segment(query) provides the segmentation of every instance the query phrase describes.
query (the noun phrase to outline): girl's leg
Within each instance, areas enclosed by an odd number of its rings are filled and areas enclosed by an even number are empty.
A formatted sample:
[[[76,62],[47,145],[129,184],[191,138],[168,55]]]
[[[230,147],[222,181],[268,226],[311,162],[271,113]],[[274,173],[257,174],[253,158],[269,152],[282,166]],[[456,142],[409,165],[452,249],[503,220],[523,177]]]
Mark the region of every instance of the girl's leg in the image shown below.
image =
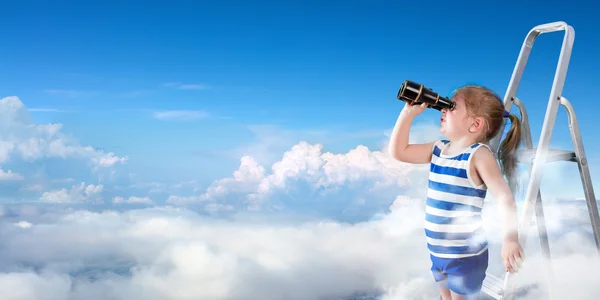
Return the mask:
[[[454,264],[448,268],[448,285],[451,291],[452,300],[478,300],[480,294],[483,282],[486,276],[486,272],[488,264],[488,251],[486,251],[480,255],[466,258],[457,259],[455,264]]]
[[[441,298],[443,300],[454,300],[454,299],[450,290],[448,286],[448,280],[446,279],[443,280],[438,282],[438,287],[439,285]]]
[[[485,277],[485,273],[479,271],[475,271],[468,274],[464,274],[463,276],[449,275],[448,278],[449,282],[448,284],[451,294],[452,300],[478,300],[480,295],[481,289],[482,284]]]

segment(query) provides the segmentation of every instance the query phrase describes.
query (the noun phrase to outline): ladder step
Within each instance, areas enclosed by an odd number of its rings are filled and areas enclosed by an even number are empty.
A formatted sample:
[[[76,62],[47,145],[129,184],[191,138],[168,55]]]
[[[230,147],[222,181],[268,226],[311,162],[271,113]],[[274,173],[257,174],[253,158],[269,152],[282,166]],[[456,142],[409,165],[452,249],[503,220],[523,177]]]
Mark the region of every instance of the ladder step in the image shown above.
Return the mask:
[[[548,152],[546,162],[567,161],[571,161],[576,162],[576,156],[574,151],[553,149],[549,149]],[[533,163],[536,154],[537,148],[531,149],[522,149],[517,152],[517,158],[518,162],[530,164]]]
[[[486,272],[486,277],[484,280],[482,290],[484,293],[490,296],[495,299],[502,299],[503,294],[503,290],[504,284],[503,280]]]

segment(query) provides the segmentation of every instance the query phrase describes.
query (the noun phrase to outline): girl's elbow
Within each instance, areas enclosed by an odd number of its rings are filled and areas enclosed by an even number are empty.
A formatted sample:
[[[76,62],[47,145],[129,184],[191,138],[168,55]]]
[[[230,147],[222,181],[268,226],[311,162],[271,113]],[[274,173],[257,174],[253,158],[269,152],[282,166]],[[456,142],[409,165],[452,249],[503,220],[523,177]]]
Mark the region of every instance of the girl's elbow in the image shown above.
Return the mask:
[[[400,162],[407,163],[414,163],[414,158],[412,158],[408,155],[400,153],[397,153],[391,157],[395,158],[394,159]]]
[[[394,159],[401,162],[405,162],[405,158],[401,151],[399,151],[395,148],[394,147],[390,147],[389,150],[389,155]]]

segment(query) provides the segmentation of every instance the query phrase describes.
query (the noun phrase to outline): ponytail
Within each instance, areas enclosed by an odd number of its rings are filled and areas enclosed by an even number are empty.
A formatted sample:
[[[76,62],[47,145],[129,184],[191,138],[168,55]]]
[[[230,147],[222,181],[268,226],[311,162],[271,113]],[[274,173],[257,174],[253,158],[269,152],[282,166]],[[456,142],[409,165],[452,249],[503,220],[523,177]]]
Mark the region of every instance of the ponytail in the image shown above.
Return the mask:
[[[516,172],[517,163],[516,158],[516,151],[520,145],[522,134],[522,124],[519,118],[512,114],[507,114],[511,122],[511,127],[499,148],[498,155],[501,162],[501,167],[503,174],[507,177],[510,188],[514,192],[517,187]]]

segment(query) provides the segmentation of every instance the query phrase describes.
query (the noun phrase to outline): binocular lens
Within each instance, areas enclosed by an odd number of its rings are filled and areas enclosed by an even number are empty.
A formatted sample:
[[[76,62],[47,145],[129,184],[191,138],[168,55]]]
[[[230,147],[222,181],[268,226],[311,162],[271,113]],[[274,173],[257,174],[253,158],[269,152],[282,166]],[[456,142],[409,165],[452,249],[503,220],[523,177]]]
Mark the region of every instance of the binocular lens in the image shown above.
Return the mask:
[[[402,85],[400,89],[400,91],[398,95],[398,99],[411,103],[417,100],[420,96],[422,92],[423,86],[409,81],[405,81]]]
[[[446,109],[453,110],[456,103],[447,98],[443,97],[436,93],[431,89],[424,87],[424,85],[409,80],[405,80],[401,86],[397,96],[398,99],[406,102],[411,105],[416,104],[427,103],[429,107],[438,110]]]

